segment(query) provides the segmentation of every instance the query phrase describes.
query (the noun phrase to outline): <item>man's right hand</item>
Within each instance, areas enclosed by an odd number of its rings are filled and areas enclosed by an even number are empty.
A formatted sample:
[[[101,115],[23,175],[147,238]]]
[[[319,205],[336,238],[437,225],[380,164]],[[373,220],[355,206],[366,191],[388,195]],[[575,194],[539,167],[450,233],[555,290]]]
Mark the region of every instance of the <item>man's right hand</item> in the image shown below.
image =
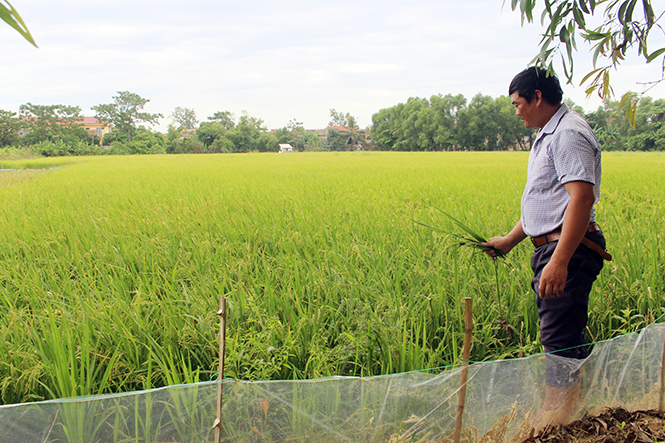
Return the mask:
[[[485,252],[490,258],[495,259],[497,258],[497,250],[505,254],[509,253],[513,249],[514,245],[510,241],[508,237],[493,237],[488,241],[482,244],[486,246],[494,249],[486,250]]]
[[[485,251],[486,254],[493,259],[497,258],[496,250],[500,251],[504,254],[508,253],[518,244],[527,237],[522,227],[521,221],[520,220],[506,237],[493,237],[483,245],[496,249]]]

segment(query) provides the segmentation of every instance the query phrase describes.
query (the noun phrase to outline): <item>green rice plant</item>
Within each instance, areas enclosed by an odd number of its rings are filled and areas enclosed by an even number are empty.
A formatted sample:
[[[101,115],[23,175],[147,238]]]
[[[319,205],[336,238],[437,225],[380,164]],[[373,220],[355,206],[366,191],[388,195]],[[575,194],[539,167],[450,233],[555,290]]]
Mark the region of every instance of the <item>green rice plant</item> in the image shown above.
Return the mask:
[[[465,233],[462,234],[458,233],[449,233],[449,235],[456,239],[456,246],[467,247],[483,252],[492,252],[499,258],[506,256],[503,252],[495,248],[485,245],[488,240],[476,231],[463,223],[444,211],[437,208],[436,209],[448,218]],[[417,224],[434,229],[433,227],[420,222],[416,221]]]
[[[495,296],[500,318],[500,324],[508,330],[514,333],[514,328],[507,323],[501,308],[501,302],[499,278],[498,266],[496,258],[504,258],[505,254],[501,251],[495,248],[486,245],[487,239],[472,228],[466,225],[446,212],[436,208],[440,212],[453,222],[457,226],[465,233],[451,233],[447,234],[455,239],[455,246],[460,247],[466,247],[476,251],[485,252],[483,253],[492,252],[493,258],[495,281]],[[438,229],[423,223],[416,221],[417,224],[433,229]]]

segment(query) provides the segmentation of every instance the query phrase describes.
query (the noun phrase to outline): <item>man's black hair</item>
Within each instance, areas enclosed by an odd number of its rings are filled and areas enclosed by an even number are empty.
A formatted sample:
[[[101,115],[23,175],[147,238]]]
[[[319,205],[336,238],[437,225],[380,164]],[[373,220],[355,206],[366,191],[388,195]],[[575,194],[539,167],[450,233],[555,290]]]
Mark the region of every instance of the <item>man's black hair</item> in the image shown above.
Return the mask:
[[[558,79],[554,74],[548,75],[546,70],[541,68],[531,67],[524,70],[515,76],[511,82],[509,88],[509,96],[516,92],[529,103],[532,101],[536,90],[540,90],[543,98],[547,103],[554,106],[560,104],[563,96],[563,92]]]

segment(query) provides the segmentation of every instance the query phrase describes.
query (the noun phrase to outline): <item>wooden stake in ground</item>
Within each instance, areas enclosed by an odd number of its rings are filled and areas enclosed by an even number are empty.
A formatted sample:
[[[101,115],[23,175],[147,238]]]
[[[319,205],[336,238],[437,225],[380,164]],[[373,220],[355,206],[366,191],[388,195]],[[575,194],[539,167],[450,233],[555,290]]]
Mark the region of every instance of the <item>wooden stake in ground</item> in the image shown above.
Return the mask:
[[[460,383],[458,394],[458,402],[453,440],[455,443],[459,443],[461,435],[463,413],[465,404],[466,388],[468,377],[468,363],[470,356],[470,348],[472,336],[473,323],[472,310],[472,299],[468,297],[464,298],[465,308],[464,316],[465,322],[465,332],[463,346],[463,352],[462,357],[464,361],[464,365],[461,372]]]
[[[224,370],[226,320],[227,316],[226,309],[226,297],[220,297],[220,308],[217,313],[220,317],[219,346],[218,386],[217,391],[217,402],[216,419],[213,426],[215,430],[214,443],[220,443],[221,439],[222,423],[223,386]]]
[[[665,338],[663,341],[663,355],[660,362],[660,400],[658,403],[658,412],[662,413],[665,412]]]

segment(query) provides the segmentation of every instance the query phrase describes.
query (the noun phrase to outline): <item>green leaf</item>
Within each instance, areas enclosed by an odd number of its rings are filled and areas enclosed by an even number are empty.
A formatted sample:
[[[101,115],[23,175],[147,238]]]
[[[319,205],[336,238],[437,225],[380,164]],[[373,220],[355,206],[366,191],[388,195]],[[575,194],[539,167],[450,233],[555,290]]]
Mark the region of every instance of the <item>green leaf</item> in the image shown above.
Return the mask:
[[[586,74],[584,78],[581,80],[580,85],[584,84],[588,79],[601,70],[601,68],[597,68]],[[602,69],[604,69],[603,67]]]
[[[594,85],[585,90],[585,95],[586,93],[587,97],[591,95],[598,87],[598,85]]]
[[[570,40],[566,42],[566,50],[569,62],[571,69],[571,74],[569,78],[569,83],[572,79],[573,69],[574,60],[573,57],[573,53],[572,40]]]
[[[574,7],[573,11],[573,15],[574,13],[575,20],[580,28],[584,29],[586,27],[585,20],[583,12],[579,9]]]
[[[550,16],[551,14],[551,10],[547,9],[544,9],[541,15],[541,26],[544,26],[546,18]]]
[[[8,8],[0,3],[0,18],[12,27],[17,31],[28,41],[36,47],[38,47],[27,28],[25,24],[18,13],[8,1],[4,0],[0,0],[5,2],[9,7]]]
[[[635,116],[636,112],[637,104],[638,101],[633,97],[629,100],[632,100],[626,106],[625,117],[626,121],[627,119],[633,128],[634,130],[636,126],[635,123]],[[631,93],[626,93],[624,97],[629,94]]]
[[[551,27],[554,28],[561,22],[561,17],[563,9],[566,5],[560,5],[557,9],[552,16],[551,21]]]
[[[632,18],[633,12],[637,2],[637,0],[631,0],[631,1],[627,9],[626,8],[625,19],[624,17],[625,23],[627,23],[632,22]]]
[[[603,51],[603,47],[608,43],[609,39],[609,37],[607,37],[604,42],[599,42],[596,47],[596,50],[594,51],[593,60],[593,64],[594,68],[597,64],[597,61],[599,57],[602,53]]]
[[[570,66],[570,70],[568,70],[568,65],[562,53],[561,57],[562,65],[564,70],[564,74],[567,79],[567,82],[570,83],[572,82],[573,72],[572,58],[569,53],[568,58],[568,59]],[[570,50],[567,46],[567,50],[570,51]]]
[[[631,103],[636,100],[637,96],[636,93],[632,92],[626,92],[622,97],[619,104],[619,108],[622,109],[628,105],[630,103]]]
[[[663,48],[661,48],[655,51],[649,55],[647,55],[647,63],[649,63],[661,55],[665,53],[665,47]]]
[[[580,7],[583,11],[584,13],[589,14],[590,14],[590,11],[588,7],[587,8],[586,0],[579,0],[578,2]]]
[[[610,98],[612,89],[611,90],[610,81],[610,77],[609,70],[605,70],[604,74],[603,75],[603,84],[601,90],[603,99],[607,99]]]
[[[619,11],[617,16],[621,24],[625,26],[626,24],[625,17],[626,13],[626,9],[627,9],[631,0],[627,0],[620,6]]]
[[[655,21],[655,14],[649,0],[643,0],[643,7],[645,15],[645,18],[647,22],[647,27],[650,28],[652,27]]]
[[[520,0],[520,9],[522,13],[522,18],[526,17],[528,22],[531,23],[533,20],[533,15],[532,15],[535,4],[535,0]]]
[[[603,39],[609,36],[609,33],[602,33],[594,31],[589,31],[584,35],[585,39],[592,41],[599,40]]]
[[[568,32],[567,26],[563,25],[559,33],[559,37],[561,41],[562,42],[566,43],[569,41],[570,37],[569,30]]]
[[[577,48],[575,38],[575,22],[571,20],[568,25],[568,30],[570,37],[570,41],[572,45],[572,46],[577,52]]]

